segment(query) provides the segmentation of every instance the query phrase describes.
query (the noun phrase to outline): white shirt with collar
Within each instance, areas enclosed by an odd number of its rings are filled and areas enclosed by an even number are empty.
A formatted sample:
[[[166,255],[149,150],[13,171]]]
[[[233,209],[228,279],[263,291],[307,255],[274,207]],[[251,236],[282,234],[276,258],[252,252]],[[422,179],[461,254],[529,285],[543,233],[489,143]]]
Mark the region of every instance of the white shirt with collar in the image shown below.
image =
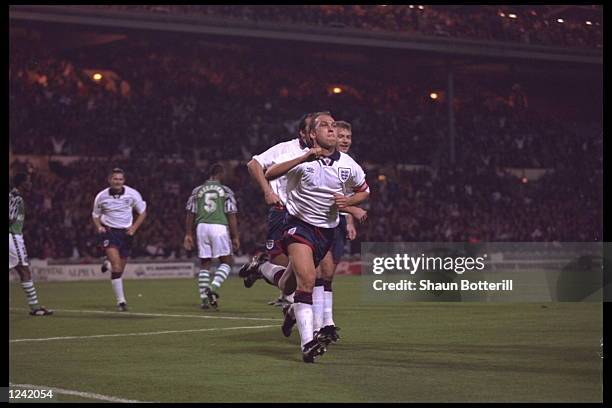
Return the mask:
[[[349,155],[336,151],[334,154],[314,161],[301,163],[287,172],[287,211],[292,215],[311,225],[324,228],[335,228],[339,222],[339,212],[334,200],[334,193],[349,195],[356,192],[369,191],[365,173],[359,164],[354,161]],[[281,163],[293,159],[289,154],[280,158],[277,162]]]
[[[100,219],[101,223],[106,226],[113,228],[120,228],[125,229],[130,227],[133,222],[133,212],[134,208],[140,214],[146,210],[146,203],[142,198],[141,194],[136,190],[128,186],[123,185],[123,194],[111,195],[110,187],[99,192],[95,197],[92,216]]]

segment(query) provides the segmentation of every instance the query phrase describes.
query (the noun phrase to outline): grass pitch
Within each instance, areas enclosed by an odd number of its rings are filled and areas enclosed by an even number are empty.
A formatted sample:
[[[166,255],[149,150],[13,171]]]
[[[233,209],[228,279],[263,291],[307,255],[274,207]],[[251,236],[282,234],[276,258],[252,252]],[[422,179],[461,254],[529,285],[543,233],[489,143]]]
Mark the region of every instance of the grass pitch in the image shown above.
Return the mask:
[[[172,402],[380,402],[602,402],[602,305],[598,303],[420,303],[412,302],[372,305],[362,303],[359,277],[338,277],[334,284],[334,318],[342,339],[314,364],[302,363],[297,328],[288,340],[280,333],[281,310],[265,303],[277,296],[277,290],[260,281],[252,289],[245,289],[240,278],[232,277],[222,286],[219,311],[200,311],[196,280],[168,280],[124,281],[130,311],[126,314],[115,313],[113,292],[109,281],[92,282],[36,283],[41,303],[57,311],[51,317],[31,317],[27,314],[25,296],[18,284],[10,284],[9,376],[11,384],[30,384],[77,391],[83,395],[54,394],[53,401],[94,402],[93,393],[125,400]]]

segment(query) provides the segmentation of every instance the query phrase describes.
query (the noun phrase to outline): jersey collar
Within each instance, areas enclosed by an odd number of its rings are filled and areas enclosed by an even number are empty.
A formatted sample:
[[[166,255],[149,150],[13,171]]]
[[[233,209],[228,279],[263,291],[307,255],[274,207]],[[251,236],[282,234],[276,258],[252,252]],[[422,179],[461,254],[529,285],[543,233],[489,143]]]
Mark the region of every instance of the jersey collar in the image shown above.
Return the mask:
[[[118,193],[114,194],[116,192],[111,188],[109,188],[109,195],[115,197],[115,196],[119,196],[119,197],[125,194],[125,188],[124,185]]]

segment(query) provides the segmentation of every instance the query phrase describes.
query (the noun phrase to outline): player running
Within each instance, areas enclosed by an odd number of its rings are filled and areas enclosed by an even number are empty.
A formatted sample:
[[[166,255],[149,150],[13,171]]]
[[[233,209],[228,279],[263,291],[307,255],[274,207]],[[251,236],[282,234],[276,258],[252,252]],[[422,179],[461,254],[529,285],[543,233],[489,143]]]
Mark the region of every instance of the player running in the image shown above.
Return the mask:
[[[124,294],[122,277],[131,249],[133,237],[146,217],[146,203],[138,191],[126,185],[124,171],[119,168],[113,168],[108,178],[110,187],[101,191],[96,195],[93,206],[92,219],[111,268],[111,281],[117,304],[118,311],[127,311],[127,302]],[[133,223],[133,213],[134,209],[138,213],[137,220]]]
[[[326,338],[315,337],[313,325],[312,295],[316,277],[316,268],[330,249],[334,239],[335,229],[339,223],[339,211],[358,204],[368,198],[369,191],[362,168],[349,156],[337,150],[337,135],[333,117],[327,113],[313,116],[308,136],[313,140],[313,148],[301,156],[291,159],[289,155],[279,158],[279,163],[266,170],[265,177],[270,180],[285,174],[287,178],[287,207],[288,215],[282,242],[283,251],[289,256],[290,263],[285,274],[289,276],[295,276],[296,284],[293,307],[301,339],[301,345],[304,362],[314,362],[315,357],[321,354],[328,343]],[[276,273],[268,278],[279,284],[281,276]],[[347,191],[355,192],[350,198],[343,193]],[[292,290],[285,286],[285,293]]]
[[[205,183],[195,188],[187,201],[186,210],[186,234],[184,238],[184,246],[188,251],[194,248],[194,226],[196,226],[198,253],[201,263],[201,268],[198,275],[198,283],[202,309],[218,308],[218,290],[229,275],[233,264],[232,247],[234,251],[239,251],[240,243],[237,222],[237,204],[233,191],[228,187],[222,184],[225,174],[224,167],[220,164],[214,164],[209,171],[209,178]],[[219,258],[220,264],[216,270],[212,285],[210,281],[210,268],[212,258]]]
[[[25,217],[25,206],[23,198],[23,194],[30,191],[32,185],[28,175],[24,173],[18,173],[13,176],[12,183],[13,187],[9,194],[9,270],[15,268],[21,280],[21,286],[26,295],[30,309],[30,315],[35,316],[45,316],[52,315],[53,311],[39,305],[36,290],[33,283],[23,235],[23,228]]]
[[[340,222],[335,230],[332,246],[316,270],[317,274],[313,291],[313,327],[315,333],[320,333],[320,337],[329,343],[338,341],[340,337],[338,333],[339,328],[335,326],[333,318],[333,300],[332,283],[336,268],[344,253],[346,238],[353,240],[358,236],[354,223],[354,217],[349,213],[340,211]],[[343,121],[335,121],[338,142],[337,148],[340,152],[348,154],[352,141],[352,129],[350,123]],[[285,318],[282,328],[283,333],[286,337],[290,336],[292,328],[296,322],[291,303],[283,308]],[[362,223],[367,215],[365,210],[355,206],[354,212]],[[349,195],[352,192],[344,192]]]

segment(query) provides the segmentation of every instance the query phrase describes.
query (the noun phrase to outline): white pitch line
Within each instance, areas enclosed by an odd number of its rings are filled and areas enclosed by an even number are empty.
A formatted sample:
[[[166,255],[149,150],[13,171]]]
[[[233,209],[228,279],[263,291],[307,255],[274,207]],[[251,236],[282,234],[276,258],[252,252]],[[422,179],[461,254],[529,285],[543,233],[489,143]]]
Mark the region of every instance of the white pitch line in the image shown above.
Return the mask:
[[[133,336],[143,336],[178,333],[200,332],[230,330],[249,329],[259,329],[277,327],[277,325],[266,325],[262,326],[246,326],[238,327],[216,328],[191,329],[183,330],[160,331],[156,332],[128,333],[95,335],[81,336],[69,336],[45,338],[15,339],[9,340],[10,343],[25,342],[50,341],[57,340],[87,339],[92,338],[120,337]]]
[[[102,400],[111,402],[122,403],[145,403],[148,401],[142,401],[125,399],[116,397],[103,395],[95,393],[83,392],[41,385],[19,384],[9,383],[9,387],[16,387],[30,389],[37,389],[52,390],[54,393],[79,396],[90,399]],[[42,398],[41,401],[45,401]]]
[[[283,319],[269,318],[244,317],[232,316],[220,316],[198,315],[172,314],[145,313],[135,312],[104,311],[94,310],[79,310],[57,309],[52,309],[55,311],[73,313],[85,313],[104,314],[127,315],[141,316],[162,317],[184,317],[191,318],[214,319],[237,320],[269,321],[283,321]],[[30,310],[23,308],[10,308],[10,310]]]

